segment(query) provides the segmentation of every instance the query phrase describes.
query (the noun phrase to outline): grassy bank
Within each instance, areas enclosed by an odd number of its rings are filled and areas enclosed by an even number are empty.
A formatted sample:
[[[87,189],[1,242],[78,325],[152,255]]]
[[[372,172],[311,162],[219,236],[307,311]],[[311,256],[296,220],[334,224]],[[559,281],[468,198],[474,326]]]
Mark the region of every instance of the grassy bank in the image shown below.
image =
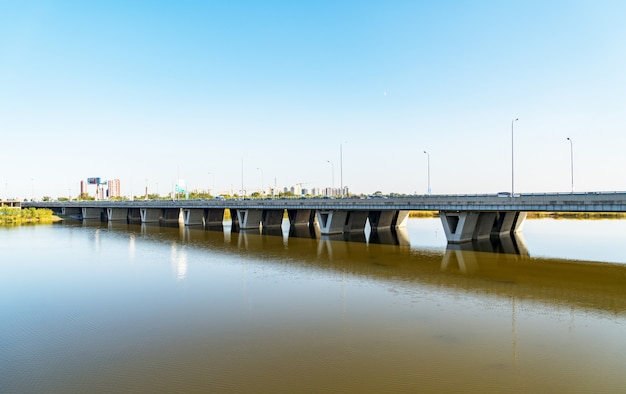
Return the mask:
[[[49,223],[61,220],[61,219],[53,214],[52,210],[46,209],[27,208],[23,209],[6,207],[2,207],[0,210],[0,225],[13,225],[29,223]]]

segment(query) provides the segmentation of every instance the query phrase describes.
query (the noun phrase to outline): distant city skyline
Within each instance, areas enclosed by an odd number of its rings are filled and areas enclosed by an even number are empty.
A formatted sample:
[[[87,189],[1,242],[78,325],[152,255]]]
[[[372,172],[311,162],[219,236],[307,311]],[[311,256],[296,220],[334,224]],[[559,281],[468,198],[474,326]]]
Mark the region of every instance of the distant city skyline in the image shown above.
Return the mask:
[[[625,3],[616,1],[422,2],[319,1],[315,2],[151,2],[147,1],[67,2],[36,0],[25,2],[0,2],[0,131],[3,142],[0,157],[0,198],[16,198],[78,196],[84,175],[121,180],[121,195],[143,195],[146,187],[165,195],[182,178],[188,189],[224,191],[256,190],[305,184],[309,188],[348,185],[354,194],[391,193],[444,194],[557,192],[626,191],[626,154],[626,125],[621,116],[626,103]]]

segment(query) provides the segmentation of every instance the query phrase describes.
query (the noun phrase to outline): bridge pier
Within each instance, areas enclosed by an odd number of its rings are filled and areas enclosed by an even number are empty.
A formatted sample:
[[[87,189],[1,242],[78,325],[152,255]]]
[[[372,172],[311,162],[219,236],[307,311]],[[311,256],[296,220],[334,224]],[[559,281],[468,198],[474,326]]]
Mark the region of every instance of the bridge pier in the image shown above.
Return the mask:
[[[267,209],[262,211],[262,216],[261,221],[263,228],[274,228],[281,227],[284,215],[284,209]]]
[[[102,220],[103,213],[103,209],[101,208],[83,207],[81,208],[82,214],[82,219],[85,220]]]
[[[224,219],[224,208],[218,209],[210,208],[205,210],[204,218],[205,226],[222,226]]]
[[[520,231],[524,220],[526,216],[526,212],[490,212],[468,211],[456,212],[440,211],[440,216],[446,237],[449,243],[462,243],[474,240],[486,239],[492,236],[498,237],[516,233]]]
[[[315,219],[316,211],[309,209],[287,209],[288,219],[289,217],[290,226],[299,225],[312,225]]]
[[[141,209],[139,208],[129,208],[127,212],[128,212],[128,222],[131,223],[140,223],[142,222]]]
[[[346,223],[348,214],[348,211],[332,210],[317,210],[317,218],[320,228],[320,235],[343,234]]]
[[[204,226],[205,222],[205,209],[201,208],[186,208],[182,210],[183,220],[185,226],[198,226],[196,225]]]
[[[67,216],[73,219],[82,219],[82,208],[78,207],[62,207],[61,210],[61,214],[65,216]]]
[[[492,234],[497,236],[509,234],[513,234],[517,233],[521,231],[527,214],[526,212],[510,212],[498,212],[492,231]]]
[[[141,222],[144,223],[150,223],[159,222],[162,216],[162,209],[158,208],[140,208],[140,212]]]
[[[260,223],[261,225],[263,211],[258,209],[237,209],[237,217],[239,224],[239,229],[259,229]]]
[[[110,208],[106,208],[107,214],[107,219],[109,222],[116,221],[128,221],[128,216],[129,216],[127,208],[112,208],[108,207]]]
[[[407,223],[410,212],[409,210],[398,210],[400,211],[395,211],[394,219],[392,223],[393,226],[397,228],[402,228],[406,227],[406,223]]]
[[[369,211],[362,211],[348,211],[347,219],[346,220],[346,224],[344,227],[344,232],[364,232],[366,223],[368,216]]]
[[[181,222],[181,217],[182,209],[180,208],[164,208],[163,207],[162,212],[161,222],[171,224],[173,224]]]
[[[371,229],[376,231],[377,230],[390,229],[392,226],[396,218],[396,211],[369,211],[368,218],[370,222]]]

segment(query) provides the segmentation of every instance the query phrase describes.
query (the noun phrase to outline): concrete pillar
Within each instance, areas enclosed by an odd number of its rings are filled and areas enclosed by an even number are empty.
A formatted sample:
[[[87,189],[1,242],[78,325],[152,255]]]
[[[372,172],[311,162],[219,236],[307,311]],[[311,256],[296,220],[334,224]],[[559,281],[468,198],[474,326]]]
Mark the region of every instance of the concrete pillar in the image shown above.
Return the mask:
[[[262,216],[261,220],[263,228],[272,228],[281,227],[284,215],[284,209],[267,209],[262,211]]]
[[[344,232],[364,232],[366,223],[368,217],[369,211],[364,211],[358,210],[360,211],[349,211],[345,227],[344,228]]]
[[[116,221],[122,221],[127,222],[128,220],[128,209],[126,208],[109,208],[111,207],[107,208],[107,219],[109,222]]]
[[[262,219],[262,210],[256,209],[237,209],[237,216],[240,228],[243,229],[259,229]]]
[[[469,274],[479,270],[478,257],[476,252],[472,248],[472,244],[467,244],[463,245],[448,245],[442,261],[441,268],[442,271],[452,270],[454,265],[458,265],[460,271],[465,274]]]
[[[142,222],[141,209],[139,208],[129,208],[128,211],[128,221],[131,223],[138,223]]]
[[[406,227],[406,225],[409,215],[410,211],[406,210],[401,210],[396,212],[392,225],[396,227],[397,228],[402,228]]]
[[[185,226],[204,226],[204,221],[205,213],[203,208],[187,208],[183,210],[183,220]]]
[[[320,230],[321,235],[342,234],[345,227],[348,214],[348,211],[338,210],[318,210],[317,213],[317,220],[319,224]]]
[[[103,208],[82,207],[82,219],[85,220],[102,220],[103,216]]]
[[[140,208],[140,212],[141,222],[144,223],[150,223],[159,222],[161,218],[163,213],[161,208]]]
[[[372,230],[376,230],[389,229],[391,228],[398,212],[396,211],[370,211],[368,215],[368,219],[369,219]]]
[[[181,209],[179,208],[166,208],[162,209],[162,215],[161,220],[163,223],[167,223],[172,224],[181,222]]]
[[[288,209],[287,212],[289,220],[291,226],[295,225],[312,224],[315,213],[312,209]]]
[[[224,219],[224,209],[222,208],[212,208],[210,209],[206,209],[205,212],[205,225],[212,225],[210,226],[218,225],[222,226]]]
[[[517,212],[516,218],[512,229],[512,233],[515,234],[521,232],[523,228],[523,225],[525,221],[527,214],[527,212]]]
[[[442,223],[448,242],[449,243],[459,243],[471,241],[475,231],[479,216],[479,212],[449,212],[441,211],[440,216]]]
[[[523,226],[527,213],[525,212],[508,211],[506,212],[497,212],[496,219],[492,230],[492,234],[497,236],[509,234],[513,234],[517,232],[520,232]]]
[[[74,219],[82,219],[82,209],[78,207],[62,207],[62,215],[67,216]]]
[[[490,238],[494,224],[496,220],[496,212],[479,212],[478,220],[473,234],[472,239],[486,239]]]

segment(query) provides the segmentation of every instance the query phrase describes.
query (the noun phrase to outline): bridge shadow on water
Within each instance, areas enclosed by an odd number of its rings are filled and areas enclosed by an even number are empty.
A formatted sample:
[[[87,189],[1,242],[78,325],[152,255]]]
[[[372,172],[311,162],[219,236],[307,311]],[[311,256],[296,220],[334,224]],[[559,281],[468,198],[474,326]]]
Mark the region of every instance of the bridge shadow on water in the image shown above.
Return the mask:
[[[445,251],[411,247],[406,231],[397,231],[329,236],[319,236],[319,232],[306,226],[296,229],[241,230],[232,232],[226,225],[211,229],[198,227],[143,225],[121,223],[77,222],[62,225],[86,227],[96,232],[112,231],[119,237],[127,237],[134,242],[166,242],[176,248],[187,247],[225,255],[253,257],[258,263],[285,266],[295,265],[304,270],[321,270],[393,283],[400,282],[428,288],[443,288],[462,294],[480,294],[510,299],[522,299],[554,305],[595,310],[616,314],[626,314],[626,265],[595,262],[530,257],[522,237],[506,237],[446,246]],[[188,268],[187,275],[193,275],[193,270]],[[188,266],[194,261],[187,261]]]

